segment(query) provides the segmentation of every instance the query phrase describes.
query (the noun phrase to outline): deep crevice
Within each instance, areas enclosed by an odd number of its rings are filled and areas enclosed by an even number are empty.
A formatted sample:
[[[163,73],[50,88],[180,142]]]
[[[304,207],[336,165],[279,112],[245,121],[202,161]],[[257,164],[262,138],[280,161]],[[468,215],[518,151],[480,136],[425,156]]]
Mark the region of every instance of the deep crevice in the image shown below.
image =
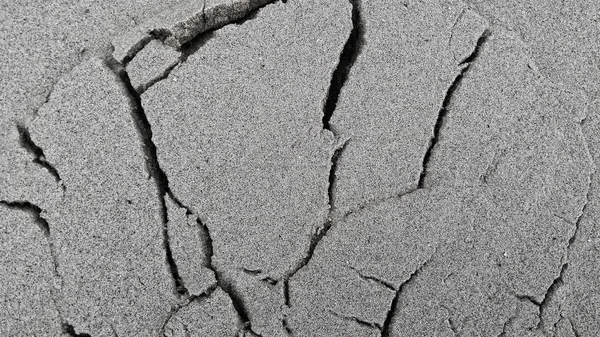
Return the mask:
[[[490,31],[486,29],[479,38],[472,53],[458,64],[462,68],[446,92],[434,126],[433,134],[430,139],[428,147],[423,158],[421,171],[417,185],[418,190],[424,188],[428,168],[432,153],[439,140],[441,128],[443,127],[450,103],[455,92],[460,85],[464,76],[465,76],[473,62],[477,59],[483,46],[487,40],[490,34]]]
[[[423,269],[429,262],[431,258],[422,264],[410,275],[408,279],[399,286],[393,299],[385,320],[381,330],[381,337],[390,337],[391,331],[391,323],[398,305],[399,299],[404,290],[406,286],[413,282],[419,276]]]
[[[351,69],[356,61],[364,43],[364,26],[362,19],[360,8],[360,0],[349,0],[352,6],[352,29],[340,55],[338,64],[336,68],[333,72],[325,102],[323,108],[323,116],[322,120],[323,128],[331,131],[330,121],[336,108],[341,90],[346,82],[348,78]]]
[[[213,255],[213,241],[209,229],[201,220],[199,216],[192,211],[192,209],[182,203],[173,193],[170,189],[166,192],[177,206],[186,210],[186,215],[196,215],[196,222],[203,233],[201,237],[205,240],[203,244],[206,261],[204,261],[203,266],[213,271],[218,287],[222,289],[230,298],[240,320],[249,331],[252,331],[248,311],[242,298],[235,288],[232,282],[225,277],[215,266],[212,259]],[[248,270],[244,270],[245,273]],[[250,271],[251,274],[254,271]],[[259,335],[253,332],[257,336]]]
[[[180,296],[187,296],[189,293],[185,286],[173,257],[170,245],[168,227],[168,216],[165,198],[170,192],[169,182],[165,173],[161,168],[158,160],[157,149],[152,139],[152,130],[142,105],[140,96],[133,87],[125,68],[110,55],[105,59],[105,63],[120,79],[132,102],[131,112],[132,118],[139,135],[146,160],[146,169],[155,182],[160,206],[160,212],[163,228],[163,245],[165,249],[166,260],[174,283],[175,292]]]
[[[28,152],[34,156],[33,162],[36,164],[41,166],[47,170],[54,178],[57,183],[61,188],[64,192],[66,190],[66,186],[64,185],[60,176],[58,172],[54,166],[47,161],[44,153],[43,149],[36,145],[31,138],[29,131],[24,125],[18,124],[16,125],[19,136],[19,142],[22,147]]]
[[[80,333],[78,334],[76,333],[73,325],[66,323],[62,323],[62,328],[63,332],[71,337],[91,337],[91,335],[86,333]]]
[[[146,91],[155,84],[168,78],[171,72],[180,65],[186,62],[189,57],[194,54],[211,39],[216,36],[215,32],[226,26],[233,24],[240,25],[249,20],[254,19],[263,8],[278,1],[271,1],[250,11],[241,18],[212,28],[204,31],[196,35],[195,37],[180,46],[179,50],[181,54],[177,63],[165,69],[162,74],[136,89],[140,95]],[[154,30],[150,33],[153,39],[159,40],[164,42],[170,35],[170,32],[163,30]],[[128,62],[133,58],[131,58],[126,61]],[[203,18],[204,16],[204,7],[203,9]],[[150,42],[148,41],[144,46]]]

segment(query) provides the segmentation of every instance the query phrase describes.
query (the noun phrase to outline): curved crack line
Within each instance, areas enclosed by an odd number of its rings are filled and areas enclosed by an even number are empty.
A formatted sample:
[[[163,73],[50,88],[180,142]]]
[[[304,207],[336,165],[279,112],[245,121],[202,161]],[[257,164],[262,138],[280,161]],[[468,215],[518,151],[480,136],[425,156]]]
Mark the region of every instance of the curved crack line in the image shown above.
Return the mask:
[[[351,69],[356,61],[364,43],[365,30],[361,10],[361,0],[348,0],[352,6],[352,12],[351,16],[352,28],[341,52],[337,66],[333,72],[325,101],[323,107],[323,129],[332,131],[335,137],[335,132],[331,128],[330,121],[336,108],[340,93],[348,78]],[[286,306],[290,307],[289,281],[296,273],[307,265],[310,261],[318,244],[326,235],[333,223],[331,217],[334,206],[335,198],[335,191],[337,163],[350,139],[346,139],[341,144],[334,152],[331,157],[331,164],[329,174],[328,197],[329,213],[321,228],[317,229],[311,238],[307,252],[303,259],[284,277],[283,282],[284,301]],[[282,323],[287,332],[291,331],[285,317]]]
[[[146,168],[149,175],[154,180],[160,207],[160,214],[162,222],[163,244],[165,250],[166,260],[174,283],[175,293],[181,296],[188,296],[189,292],[185,286],[173,257],[170,244],[168,228],[168,216],[165,198],[168,193],[170,193],[169,181],[165,173],[160,166],[158,158],[157,149],[152,139],[153,134],[152,129],[141,102],[141,98],[132,85],[127,72],[123,66],[109,54],[105,60],[105,65],[114,72],[116,76],[121,82],[131,101],[131,115],[141,141],[141,145],[146,159]]]
[[[460,71],[446,92],[434,126],[433,133],[429,141],[428,147],[423,158],[421,171],[417,185],[418,190],[419,189],[425,188],[425,182],[430,160],[434,149],[439,141],[441,129],[445,123],[445,119],[454,94],[460,85],[464,77],[473,63],[479,55],[482,48],[491,34],[487,28],[479,38],[472,53],[459,63]]]
[[[36,144],[31,138],[31,136],[27,127],[21,124],[16,124],[17,131],[19,135],[19,142],[22,148],[24,148],[26,151],[34,156],[32,162],[46,169],[54,178],[59,187],[63,190],[63,194],[66,190],[66,187],[63,182],[56,168],[52,164],[48,162],[44,153],[43,149]]]

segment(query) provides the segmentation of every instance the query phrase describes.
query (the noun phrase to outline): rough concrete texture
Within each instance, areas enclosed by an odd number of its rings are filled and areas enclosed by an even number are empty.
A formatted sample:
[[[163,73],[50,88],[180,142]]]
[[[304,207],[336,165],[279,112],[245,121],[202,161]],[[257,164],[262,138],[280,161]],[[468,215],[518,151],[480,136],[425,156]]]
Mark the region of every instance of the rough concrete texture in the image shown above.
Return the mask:
[[[201,33],[224,25],[240,19],[247,15],[252,11],[274,1],[270,0],[175,0],[168,10],[162,11],[151,17],[113,40],[114,51],[113,55],[117,60],[126,62],[135,56],[140,49],[151,40],[158,39],[175,48],[179,48]]]
[[[137,92],[141,93],[155,83],[167,76],[168,72],[179,63],[182,53],[164,44],[158,40],[151,40],[136,56],[127,66],[127,71],[132,85]]]
[[[169,337],[202,336],[235,336],[237,332],[241,330],[241,324],[230,299],[226,293],[220,289],[216,289],[211,294],[191,299],[190,302],[182,306],[172,313],[164,328],[164,336]]]
[[[594,337],[600,335],[600,183],[596,168],[600,163],[600,51],[600,4],[594,0],[456,0],[398,1],[325,0],[73,1],[5,2],[0,11],[2,51],[0,112],[0,335],[80,337],[178,336],[405,336]]]

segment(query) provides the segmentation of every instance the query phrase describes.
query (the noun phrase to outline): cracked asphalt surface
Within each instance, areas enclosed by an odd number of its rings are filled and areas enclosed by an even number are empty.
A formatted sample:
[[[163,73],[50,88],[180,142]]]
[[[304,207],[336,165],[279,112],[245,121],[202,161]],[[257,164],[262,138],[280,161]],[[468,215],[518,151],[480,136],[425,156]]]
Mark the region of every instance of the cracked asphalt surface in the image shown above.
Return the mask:
[[[600,3],[595,0],[122,0],[3,1],[0,11],[1,70],[0,85],[0,335],[73,337],[316,336],[391,336],[600,337],[600,175],[596,172],[600,159]]]

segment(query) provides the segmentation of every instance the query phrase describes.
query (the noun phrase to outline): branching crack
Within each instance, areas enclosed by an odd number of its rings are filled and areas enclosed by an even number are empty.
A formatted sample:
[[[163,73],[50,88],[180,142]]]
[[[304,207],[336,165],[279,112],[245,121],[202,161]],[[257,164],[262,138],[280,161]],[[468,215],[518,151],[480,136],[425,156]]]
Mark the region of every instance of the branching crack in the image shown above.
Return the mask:
[[[289,307],[289,279],[294,276],[297,272],[308,264],[311,259],[318,244],[327,234],[333,224],[333,220],[331,218],[333,207],[333,202],[337,164],[339,158],[344,150],[348,140],[346,140],[335,150],[331,158],[331,163],[329,177],[328,197],[329,199],[329,213],[325,222],[321,228],[317,229],[311,238],[307,252],[304,257],[284,278],[284,292],[285,304]]]
[[[58,172],[54,166],[47,161],[44,152],[42,148],[35,144],[31,138],[29,131],[25,125],[17,124],[17,129],[19,136],[19,142],[21,146],[28,152],[34,156],[32,162],[44,168],[53,176],[57,183],[64,192],[66,188]]]
[[[201,302],[207,299],[212,295],[214,291],[218,289],[218,285],[215,284],[205,290],[202,294],[198,295],[192,295],[186,298],[184,302],[176,305],[172,305],[171,309],[161,327],[160,331],[162,336],[167,337],[165,332],[166,326],[172,318],[175,315],[183,308],[187,307],[189,305],[193,302],[198,301],[196,302]]]
[[[341,90],[347,80],[351,69],[360,54],[364,39],[365,32],[364,25],[362,21],[360,0],[349,0],[352,6],[352,29],[340,55],[338,64],[332,75],[329,88],[323,110],[323,119],[322,117],[323,129],[331,130],[330,121],[336,108]]]
[[[174,64],[168,67],[157,77],[151,80],[147,83],[137,88],[137,90],[140,95],[157,83],[168,78],[171,72],[176,68],[187,61],[190,56],[194,54],[215,35],[215,32],[226,26],[233,24],[241,25],[241,24],[256,17],[261,10],[268,5],[275,3],[277,1],[270,1],[250,11],[240,19],[223,24],[201,32],[178,48],[180,52],[179,60]],[[159,40],[164,42],[170,35],[170,32],[165,30],[153,30],[151,33],[152,38],[145,43],[144,46],[148,44],[153,39]],[[205,9],[206,3],[203,4],[202,14],[203,22],[206,22],[206,18]],[[133,57],[127,59],[128,63],[135,55],[131,56]],[[142,46],[135,54],[143,48]]]
[[[373,322],[369,322],[353,316],[346,316],[338,313],[332,310],[328,310],[331,314],[341,319],[354,322],[362,326],[364,326],[381,331],[382,331],[382,328],[380,324]]]
[[[395,296],[392,301],[390,308],[386,316],[382,330],[381,337],[391,337],[391,326],[392,320],[397,309],[398,304],[400,297],[407,285],[408,285],[414,282],[416,278],[420,275],[424,267],[430,262],[432,257],[430,257],[413,272],[406,281],[401,284],[397,289]]]
[[[557,292],[564,283],[563,279],[565,274],[568,269],[568,263],[563,264],[559,275],[553,282],[548,289],[543,299],[539,304],[539,320],[537,325],[537,329],[545,333],[546,333],[545,318],[544,314]]]
[[[165,197],[170,191],[169,182],[165,173],[161,168],[158,160],[157,149],[152,139],[152,130],[142,105],[140,96],[133,87],[125,68],[110,55],[106,58],[105,63],[117,76],[126,90],[132,102],[131,114],[136,128],[139,134],[146,160],[146,168],[150,176],[155,182],[160,205],[160,211],[163,228],[163,245],[165,249],[166,259],[174,284],[175,292],[180,296],[188,296],[189,293],[182,280],[172,254],[169,238],[168,225],[168,217]]]
[[[512,316],[511,316],[504,322],[503,327],[501,333],[496,337],[506,337],[508,333],[508,329],[512,327],[519,316],[520,315],[520,311],[519,304],[517,303],[514,311]],[[534,302],[529,298],[528,298],[524,300],[535,304],[538,305]],[[520,299],[517,295],[517,297],[521,302],[524,299]]]
[[[575,229],[572,236],[569,238],[566,250],[566,262],[563,263],[558,277],[554,279],[554,280],[547,290],[543,299],[541,302],[532,302],[538,305],[539,309],[539,321],[536,328],[544,333],[547,333],[546,328],[545,316],[544,314],[546,310],[550,305],[556,294],[564,284],[564,279],[570,263],[568,263],[572,246],[575,242],[578,234],[580,230],[581,222],[589,204],[591,189],[591,176],[586,194],[586,202],[583,207],[580,214],[579,214],[575,223]]]
[[[186,210],[186,215],[196,217],[196,221],[202,234],[205,259],[203,266],[211,270],[214,274],[217,282],[217,286],[227,293],[230,298],[239,318],[246,327],[251,331],[251,324],[246,306],[242,298],[235,288],[233,283],[225,277],[223,273],[214,265],[212,257],[214,253],[213,248],[213,241],[208,226],[201,221],[200,217],[195,214],[191,208],[185,205],[175,196],[173,192],[169,189],[167,193],[170,198],[174,201],[177,206]],[[251,273],[255,272],[252,270],[247,270]]]
[[[490,30],[485,30],[479,38],[472,53],[459,63],[460,71],[446,92],[443,102],[433,129],[433,134],[430,139],[428,147],[423,158],[421,171],[417,186],[420,189],[425,187],[425,180],[427,176],[427,172],[432,153],[439,140],[441,130],[444,124],[446,116],[454,94],[457,89],[460,85],[464,77],[472,64],[478,57],[483,46],[487,40],[490,34]]]
[[[517,316],[511,316],[509,319],[504,322],[502,332],[497,336],[500,337],[506,337],[508,332],[508,330],[514,323],[514,322],[517,318]]]

